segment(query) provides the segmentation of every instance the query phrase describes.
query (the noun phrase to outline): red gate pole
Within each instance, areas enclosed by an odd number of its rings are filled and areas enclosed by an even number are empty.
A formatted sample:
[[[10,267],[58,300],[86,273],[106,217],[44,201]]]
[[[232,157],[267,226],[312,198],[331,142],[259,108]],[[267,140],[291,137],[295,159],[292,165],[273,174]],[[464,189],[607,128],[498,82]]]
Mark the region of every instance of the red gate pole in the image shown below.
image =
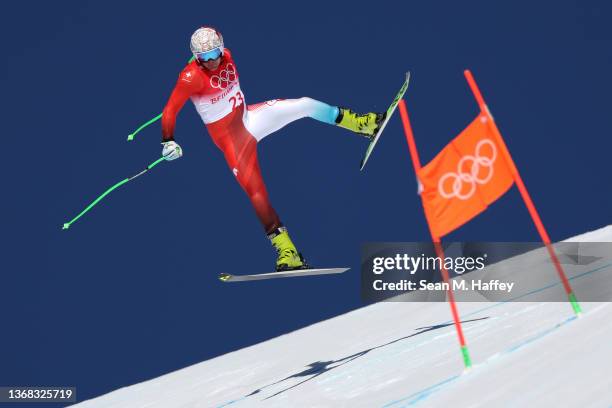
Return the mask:
[[[448,286],[447,293],[452,314],[459,341],[465,369],[469,369],[472,365],[469,351],[464,336],[461,323],[448,272],[444,266],[444,261],[445,257],[440,238],[432,230],[425,212],[425,217],[427,221],[429,230],[433,241],[437,256],[441,259],[441,273],[444,281]],[[399,102],[400,113],[412,161],[418,181],[418,173],[421,169],[421,165],[412,130],[405,101],[402,98]]]
[[[557,256],[551,244],[551,241],[527,189],[514,162],[502,136],[486,103],[476,83],[472,74],[469,70],[465,70],[464,74],[482,113],[486,114],[491,120],[488,121],[496,137],[499,144],[502,148],[502,152],[509,166],[515,182],[523,199],[531,217],[542,240],[546,247],[564,287],[574,312],[579,317],[582,312],[580,306]]]

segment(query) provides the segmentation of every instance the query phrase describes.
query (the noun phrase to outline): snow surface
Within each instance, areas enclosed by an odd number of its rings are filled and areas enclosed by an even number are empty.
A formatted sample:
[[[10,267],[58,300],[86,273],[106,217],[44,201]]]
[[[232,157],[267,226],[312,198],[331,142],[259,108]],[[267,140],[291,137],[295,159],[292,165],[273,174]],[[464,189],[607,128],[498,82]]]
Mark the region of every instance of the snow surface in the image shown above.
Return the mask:
[[[253,346],[227,354],[142,383],[123,388],[74,406],[85,408],[257,407],[404,407],[416,405],[426,407],[555,406],[612,407],[612,377],[610,367],[612,360],[612,304],[600,302],[581,303],[584,314],[576,319],[568,302],[462,302],[458,304],[465,335],[475,366],[465,373],[448,303],[400,302],[383,302],[359,309]],[[612,292],[612,263],[605,257],[571,272],[573,286],[579,286],[581,280],[592,279],[605,291]],[[612,225],[577,237],[571,241],[612,242]],[[560,290],[558,285],[541,287],[541,292]],[[509,270],[515,258],[501,262]],[[580,290],[574,287],[579,299]]]

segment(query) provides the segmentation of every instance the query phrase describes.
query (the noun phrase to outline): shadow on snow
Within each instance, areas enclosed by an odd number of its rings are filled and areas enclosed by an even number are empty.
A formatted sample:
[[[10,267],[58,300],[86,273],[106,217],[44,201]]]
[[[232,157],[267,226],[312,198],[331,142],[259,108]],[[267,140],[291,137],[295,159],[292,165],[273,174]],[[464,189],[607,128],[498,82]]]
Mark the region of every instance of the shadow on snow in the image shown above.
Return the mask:
[[[306,369],[298,373],[291,375],[280,380],[262,387],[252,392],[244,397],[245,398],[252,396],[261,392],[265,389],[291,379],[311,376],[293,385],[283,389],[265,398],[264,400],[272,398],[289,390],[299,386],[313,379],[338,367],[342,366],[363,356],[374,350],[382,348],[406,339],[435,330],[454,325],[451,323],[447,323],[430,326],[421,327],[414,330],[420,330],[413,334],[402,337],[381,345],[373,347],[340,359],[327,361],[319,361],[309,364]],[[484,318],[472,319],[463,321],[462,323],[468,323],[487,319],[490,317],[482,317]]]

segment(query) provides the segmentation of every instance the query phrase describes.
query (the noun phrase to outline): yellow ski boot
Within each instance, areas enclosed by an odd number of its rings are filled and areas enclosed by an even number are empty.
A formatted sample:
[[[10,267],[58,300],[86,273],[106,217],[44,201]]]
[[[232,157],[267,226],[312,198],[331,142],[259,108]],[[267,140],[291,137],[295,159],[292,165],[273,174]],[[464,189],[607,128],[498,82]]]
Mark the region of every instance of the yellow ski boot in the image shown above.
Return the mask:
[[[364,135],[370,139],[374,137],[379,128],[380,124],[385,120],[386,113],[374,113],[358,114],[346,108],[339,108],[339,113],[335,123],[339,126],[360,134]]]
[[[310,267],[306,262],[301,254],[297,250],[290,237],[285,227],[281,226],[271,233],[267,235],[277,252],[278,256],[276,263],[276,271],[286,271],[302,269],[309,269]]]

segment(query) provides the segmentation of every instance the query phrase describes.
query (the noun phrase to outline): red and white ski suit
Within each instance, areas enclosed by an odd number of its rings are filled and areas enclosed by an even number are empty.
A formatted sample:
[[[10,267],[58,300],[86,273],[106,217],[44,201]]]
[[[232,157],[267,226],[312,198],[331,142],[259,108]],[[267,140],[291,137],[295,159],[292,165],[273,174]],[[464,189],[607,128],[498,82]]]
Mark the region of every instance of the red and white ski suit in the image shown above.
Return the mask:
[[[164,141],[173,140],[176,116],[189,97],[195,106],[215,144],[222,150],[229,166],[237,180],[248,196],[266,232],[270,233],[281,225],[280,219],[270,203],[257,158],[257,142],[291,122],[307,116],[329,123],[333,123],[337,114],[337,108],[309,98],[272,100],[247,107],[244,95],[239,85],[239,75],[230,51],[225,48],[221,63],[215,71],[209,71],[199,66],[196,61],[190,62],[182,71],[171,95],[163,111],[162,120],[162,133]]]

